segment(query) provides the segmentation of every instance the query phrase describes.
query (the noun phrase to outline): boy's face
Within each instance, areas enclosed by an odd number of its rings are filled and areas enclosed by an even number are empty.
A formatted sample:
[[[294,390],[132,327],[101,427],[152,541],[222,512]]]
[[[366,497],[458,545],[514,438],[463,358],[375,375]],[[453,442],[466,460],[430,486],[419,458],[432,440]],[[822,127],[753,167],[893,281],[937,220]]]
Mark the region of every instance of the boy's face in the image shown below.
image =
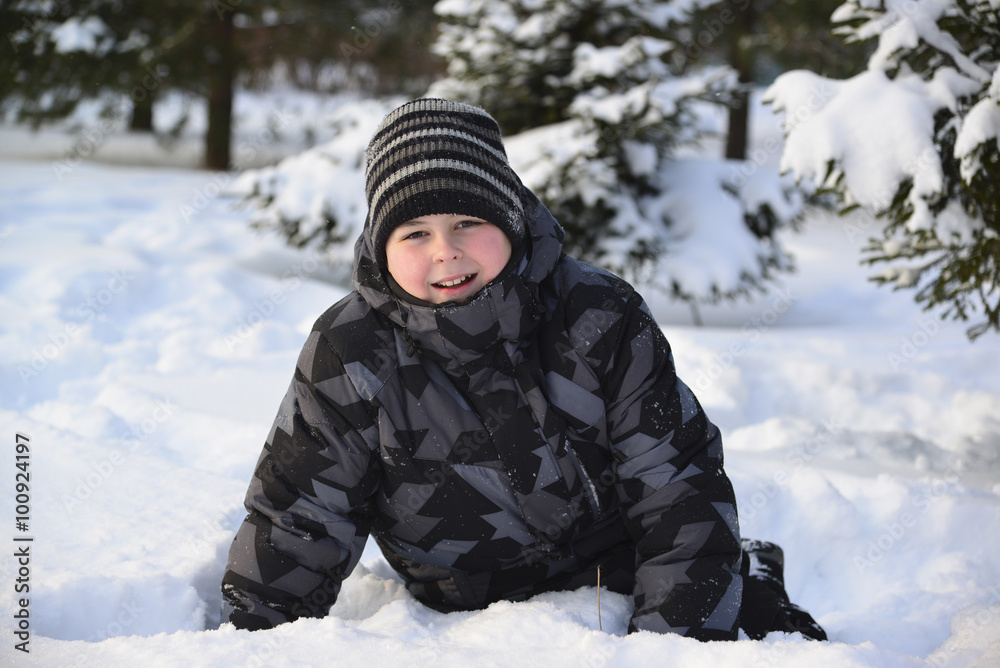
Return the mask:
[[[512,248],[506,234],[493,224],[475,217],[453,214],[436,214],[419,217],[401,224],[390,234],[386,244],[387,269],[399,286],[412,296],[427,302],[438,304],[451,301],[461,303],[470,299],[483,287],[499,275],[511,257]]]

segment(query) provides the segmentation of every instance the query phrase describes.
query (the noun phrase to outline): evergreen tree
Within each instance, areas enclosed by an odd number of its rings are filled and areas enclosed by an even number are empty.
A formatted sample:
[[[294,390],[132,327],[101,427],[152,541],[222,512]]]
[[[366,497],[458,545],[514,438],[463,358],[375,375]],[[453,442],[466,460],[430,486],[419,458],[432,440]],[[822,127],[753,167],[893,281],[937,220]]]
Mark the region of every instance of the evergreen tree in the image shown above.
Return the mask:
[[[6,24],[20,26],[7,38],[14,57],[6,62],[0,77],[0,99],[19,121],[37,125],[67,117],[85,100],[101,100],[105,116],[129,120],[133,129],[151,130],[154,99],[169,90],[183,90],[203,96],[209,101],[209,125],[206,137],[206,167],[221,169],[228,167],[233,82],[240,59],[232,28],[236,9],[222,0],[212,4],[189,0],[172,3],[148,3],[137,0],[67,0],[57,3],[13,2],[0,7],[0,18]],[[254,11],[253,3],[241,5],[241,12]]]
[[[827,77],[846,77],[863,67],[871,50],[870,46],[862,42],[846,42],[834,33],[831,24],[831,16],[843,0],[734,0],[741,4],[753,3],[756,9],[754,37],[749,42],[756,49],[754,81],[759,84],[768,84],[781,72],[803,67]]]
[[[414,44],[431,39],[431,0],[387,0],[381,8],[358,0],[331,3],[315,0],[307,2],[250,0],[181,0],[169,3],[152,3],[139,0],[65,0],[47,3],[19,0],[0,2],[0,25],[10,26],[5,47],[12,57],[0,60],[0,99],[9,117],[35,126],[68,117],[83,100],[100,100],[104,106],[104,115],[125,121],[136,130],[151,130],[155,98],[176,89],[205,99],[209,111],[205,140],[205,166],[215,169],[231,168],[232,114],[234,91],[240,81],[250,83],[282,61],[289,66],[285,71],[307,70],[315,74],[331,63],[375,70],[372,87],[397,87],[415,94],[426,87],[437,64]]]
[[[441,61],[430,53],[429,46],[434,37],[436,20],[432,10],[435,0],[383,0],[378,3],[362,0],[340,0],[336,2],[287,2],[280,15],[254,27],[252,41],[264,47],[249,54],[249,67],[265,86],[272,82],[270,64],[281,64],[280,72],[292,84],[304,89],[329,92],[341,87],[356,88],[370,94],[399,93],[419,96],[441,72]]]
[[[926,308],[942,307],[942,316],[966,321],[973,316],[984,318],[967,329],[971,340],[988,331],[1000,332],[1000,202],[995,185],[1000,182],[1000,153],[996,142],[1000,127],[1000,13],[995,2],[964,0],[933,2],[854,0],[842,5],[833,18],[848,40],[878,40],[866,71],[842,82],[804,72],[791,72],[779,78],[767,94],[786,115],[787,140],[783,163],[800,178],[810,180],[837,197],[845,211],[859,208],[886,221],[882,237],[871,239],[863,261],[888,265],[872,279],[881,284],[915,290],[915,300]],[[819,104],[806,104],[802,98],[817,91],[825,91]]]
[[[696,11],[689,24],[681,26],[678,36],[685,45],[685,55],[694,64],[727,63],[736,71],[740,85],[734,93],[730,108],[725,156],[734,159],[745,160],[749,145],[749,96],[754,88],[771,83],[776,75],[788,69],[806,68],[826,76],[846,76],[863,66],[866,57],[864,45],[846,44],[831,32],[830,16],[843,0],[721,0],[718,4]]]
[[[151,44],[152,27],[162,20],[162,9],[152,5],[139,5],[126,11],[102,0],[53,3],[7,2],[0,4],[0,23],[11,28],[4,46],[10,53],[0,73],[0,98],[19,121],[26,121],[36,127],[42,123],[63,118],[72,112],[82,100],[104,97],[107,104],[106,115],[132,115],[132,107],[119,105],[122,94],[131,96],[138,106],[146,106],[157,95],[164,72],[155,49]],[[143,129],[147,125],[141,117],[134,124]]]

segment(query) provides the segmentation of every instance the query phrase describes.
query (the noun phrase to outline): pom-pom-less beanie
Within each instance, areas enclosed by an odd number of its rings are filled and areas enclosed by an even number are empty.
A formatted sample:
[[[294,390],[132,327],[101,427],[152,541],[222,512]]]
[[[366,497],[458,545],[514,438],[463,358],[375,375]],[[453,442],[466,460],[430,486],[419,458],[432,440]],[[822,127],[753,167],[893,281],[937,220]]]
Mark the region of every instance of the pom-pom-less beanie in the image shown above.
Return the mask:
[[[388,114],[376,131],[367,149],[366,192],[369,208],[369,232],[378,261],[384,268],[386,240],[399,224],[424,215],[453,214],[474,216],[494,224],[506,234],[516,249],[525,239],[524,211],[520,196],[520,181],[510,167],[497,123],[486,111],[476,106],[439,99],[418,99],[405,104]]]

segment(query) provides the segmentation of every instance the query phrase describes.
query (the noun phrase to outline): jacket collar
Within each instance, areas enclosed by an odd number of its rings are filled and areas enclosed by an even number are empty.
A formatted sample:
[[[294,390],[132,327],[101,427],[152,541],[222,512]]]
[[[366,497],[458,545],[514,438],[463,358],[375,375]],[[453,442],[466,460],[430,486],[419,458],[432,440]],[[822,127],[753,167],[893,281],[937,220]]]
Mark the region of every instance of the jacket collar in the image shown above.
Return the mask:
[[[422,352],[443,360],[456,360],[464,365],[482,357],[485,351],[502,342],[520,342],[537,327],[543,313],[538,297],[538,286],[550,274],[561,256],[563,231],[550,213],[531,191],[522,186],[529,238],[525,254],[502,277],[486,286],[470,301],[460,305],[451,303],[438,305],[412,303],[394,293],[376,262],[368,224],[355,245],[355,286],[365,301],[403,331],[403,337],[410,345],[409,353]]]

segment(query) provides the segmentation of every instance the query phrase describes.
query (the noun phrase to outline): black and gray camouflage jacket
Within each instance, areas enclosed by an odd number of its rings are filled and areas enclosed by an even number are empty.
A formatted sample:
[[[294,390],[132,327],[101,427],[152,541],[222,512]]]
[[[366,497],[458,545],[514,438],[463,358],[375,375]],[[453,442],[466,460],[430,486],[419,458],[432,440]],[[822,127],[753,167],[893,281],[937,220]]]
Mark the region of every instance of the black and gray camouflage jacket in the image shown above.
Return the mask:
[[[562,229],[529,191],[525,190],[531,242],[520,261],[465,305],[423,306],[398,299],[379,274],[366,236],[356,244],[356,289],[318,319],[300,354],[294,376],[259,459],[245,501],[248,513],[233,542],[223,582],[229,618],[239,628],[261,629],[298,618],[325,616],[371,535],[417,599],[438,610],[479,609],[499,600],[520,600],[541,592],[595,585],[598,566],[604,587],[633,595],[635,606],[629,629],[679,633],[702,639],[735,639],[742,592],[739,531],[733,489],[724,471],[721,436],[687,386],[677,376],[668,343],[639,295],[624,280],[562,254]]]

